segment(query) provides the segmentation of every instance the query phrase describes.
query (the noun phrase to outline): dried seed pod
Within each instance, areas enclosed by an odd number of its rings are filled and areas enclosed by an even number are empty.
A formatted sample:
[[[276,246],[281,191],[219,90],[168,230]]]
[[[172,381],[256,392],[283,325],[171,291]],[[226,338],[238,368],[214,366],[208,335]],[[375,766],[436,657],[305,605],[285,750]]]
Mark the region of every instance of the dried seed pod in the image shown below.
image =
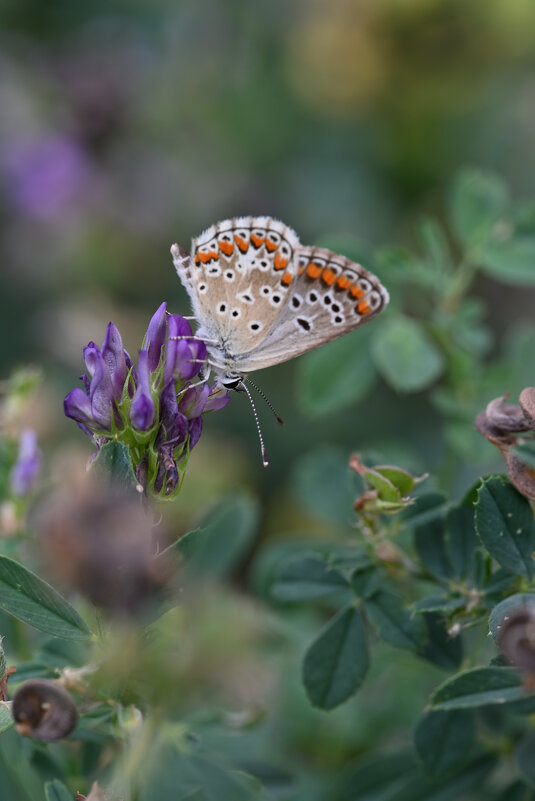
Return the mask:
[[[502,652],[513,665],[523,670],[535,672],[535,604],[527,604],[512,611],[502,622],[498,642],[499,647]]]
[[[522,390],[519,397],[519,404],[525,416],[531,423],[532,428],[535,424],[535,388],[528,387]]]
[[[48,742],[57,740],[68,736],[76,726],[78,719],[78,713],[71,695],[53,681],[42,679],[34,679],[26,682],[15,693],[12,704],[12,712],[19,734]]]
[[[507,432],[521,432],[529,430],[531,427],[530,421],[525,418],[523,410],[519,406],[511,404],[506,404],[508,395],[504,395],[489,402],[486,408],[485,413],[490,424],[501,430],[504,434]]]
[[[535,500],[535,470],[529,466],[518,457],[510,452],[504,452],[503,455],[505,459],[510,480],[517,490],[528,499]]]

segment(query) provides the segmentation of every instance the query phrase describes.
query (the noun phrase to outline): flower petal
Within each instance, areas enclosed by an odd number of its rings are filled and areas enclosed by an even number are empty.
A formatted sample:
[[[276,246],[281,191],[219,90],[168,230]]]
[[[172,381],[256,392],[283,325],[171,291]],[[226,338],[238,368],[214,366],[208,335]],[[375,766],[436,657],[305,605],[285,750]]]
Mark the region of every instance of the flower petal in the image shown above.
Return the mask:
[[[156,370],[160,362],[162,348],[165,342],[167,326],[166,313],[166,302],[163,302],[152,317],[148,327],[144,342],[144,347],[148,352],[148,363],[150,371]]]
[[[124,385],[128,372],[125,354],[120,333],[114,324],[110,322],[107,328],[105,337],[102,348],[102,356],[107,366],[110,373],[114,398],[120,401],[122,394]]]
[[[149,355],[146,350],[139,350],[138,373],[138,383],[136,391],[133,398],[130,410],[130,420],[135,428],[139,430],[148,430],[154,425],[156,418],[156,409],[152,396],[150,386]]]

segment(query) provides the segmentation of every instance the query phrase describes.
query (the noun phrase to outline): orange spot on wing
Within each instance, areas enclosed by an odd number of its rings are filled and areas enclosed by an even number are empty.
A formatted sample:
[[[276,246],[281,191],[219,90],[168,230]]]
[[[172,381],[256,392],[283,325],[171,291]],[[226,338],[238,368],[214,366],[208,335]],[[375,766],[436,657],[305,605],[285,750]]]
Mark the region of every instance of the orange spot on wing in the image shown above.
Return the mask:
[[[356,299],[362,298],[364,294],[365,294],[363,290],[355,284],[351,287],[350,292],[352,296]]]
[[[288,263],[288,259],[282,257],[280,253],[278,251],[275,255],[274,260],[274,266],[275,270],[280,270],[285,269]]]
[[[195,257],[195,264],[197,264],[197,265],[201,263],[201,258],[199,253],[197,253]]]
[[[253,232],[250,237],[251,241],[256,248],[259,248],[265,242],[265,238],[257,236]]]
[[[243,253],[247,252],[249,245],[249,243],[238,235],[234,235],[234,238],[241,252]]]
[[[288,271],[286,271],[283,275],[281,279],[281,283],[286,286],[289,286],[293,279],[293,275]]]
[[[349,289],[351,285],[351,281],[348,278],[341,275],[338,279],[337,281],[337,285],[340,289],[345,290]]]
[[[321,277],[323,282],[329,286],[335,283],[336,279],[336,275],[330,268],[325,268],[322,273]]]
[[[279,243],[273,241],[269,239],[266,239],[266,246],[267,250],[271,252],[277,249]]]
[[[206,263],[212,259],[212,254],[211,252],[207,253],[199,252],[198,256],[201,262],[205,264]]]
[[[357,305],[357,309],[358,313],[364,315],[370,312],[371,310],[370,306],[366,300],[361,300]]]
[[[320,275],[322,271],[322,268],[312,262],[310,262],[306,268],[306,272],[309,277],[313,279],[317,279]]]
[[[298,268],[298,274],[299,276],[303,274],[304,272],[304,268],[300,266]]]
[[[219,247],[220,251],[224,253],[226,256],[230,256],[232,253],[234,249],[234,247],[233,243],[225,240],[223,240],[219,242]]]

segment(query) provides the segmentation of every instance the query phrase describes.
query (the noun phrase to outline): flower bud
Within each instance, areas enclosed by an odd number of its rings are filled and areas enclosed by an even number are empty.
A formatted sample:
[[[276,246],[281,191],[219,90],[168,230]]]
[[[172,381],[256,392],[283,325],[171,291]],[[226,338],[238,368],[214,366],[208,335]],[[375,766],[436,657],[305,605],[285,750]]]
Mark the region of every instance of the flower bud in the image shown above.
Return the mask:
[[[53,681],[42,679],[34,679],[26,682],[15,693],[12,704],[12,713],[19,734],[47,742],[58,740],[68,736],[74,729],[78,720],[78,713],[71,695]]]

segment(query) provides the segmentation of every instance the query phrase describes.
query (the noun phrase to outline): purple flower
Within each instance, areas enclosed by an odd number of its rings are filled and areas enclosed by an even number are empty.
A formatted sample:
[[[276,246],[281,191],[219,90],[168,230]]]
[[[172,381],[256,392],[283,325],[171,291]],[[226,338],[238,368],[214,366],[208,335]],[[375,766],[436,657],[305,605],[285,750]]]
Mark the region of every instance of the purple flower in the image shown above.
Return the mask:
[[[83,430],[92,437],[99,448],[112,436],[127,445],[135,473],[142,486],[158,494],[173,495],[178,493],[189,455],[201,436],[204,412],[219,410],[229,401],[229,394],[215,384],[211,389],[206,382],[191,383],[204,364],[206,356],[206,343],[194,338],[189,323],[179,315],[167,315],[166,303],[162,303],[151,319],[139,354],[137,368],[124,348],[120,334],[112,322],[108,326],[101,350],[93,341],[83,349],[87,372],[81,377],[84,388],[73,389],[66,397],[64,403],[65,414],[74,419]]]
[[[82,191],[88,182],[90,173],[87,158],[84,152],[74,140],[61,136],[48,136],[42,139],[17,141],[2,153],[3,165],[6,183],[13,205],[29,217],[45,220],[57,219],[68,210],[75,199],[82,196]]]
[[[115,400],[120,400],[122,395],[123,390],[128,371],[126,357],[127,355],[123,348],[122,341],[119,331],[111,321],[108,325],[102,348],[102,356],[108,368],[111,378],[113,392]]]
[[[136,429],[143,431],[149,430],[155,422],[156,418],[156,408],[152,397],[150,385],[149,356],[147,350],[140,350],[138,364],[138,379],[137,388],[131,403],[129,418],[132,424]]]
[[[166,310],[167,305],[164,301],[153,316],[149,324],[145,338],[145,343],[144,347],[148,350],[148,366],[151,371],[156,370],[160,362],[162,349],[165,341],[167,329]]]
[[[38,475],[41,463],[41,457],[40,452],[37,446],[37,437],[36,432],[32,429],[24,429],[20,434],[18,457],[11,471],[10,478],[11,489],[14,495],[22,497],[28,494],[32,487]]]

